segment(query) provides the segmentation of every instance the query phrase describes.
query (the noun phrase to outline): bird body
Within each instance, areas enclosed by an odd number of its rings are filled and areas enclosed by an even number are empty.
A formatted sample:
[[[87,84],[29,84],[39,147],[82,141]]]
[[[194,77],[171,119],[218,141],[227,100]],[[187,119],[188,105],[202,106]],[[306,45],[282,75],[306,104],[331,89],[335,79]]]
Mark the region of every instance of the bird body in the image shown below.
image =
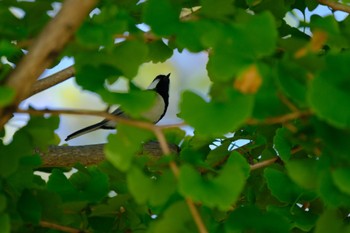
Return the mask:
[[[155,104],[147,111],[141,114],[141,117],[151,122],[156,123],[163,118],[167,110],[169,102],[169,85],[170,81],[169,78],[170,74],[166,75],[158,75],[152,82],[147,89],[148,90],[153,91],[157,94]],[[73,139],[87,133],[100,129],[115,129],[116,125],[116,122],[105,119],[100,122],[86,127],[75,132],[67,136],[66,141]],[[122,117],[129,118],[123,111],[120,107],[111,113],[111,114]]]

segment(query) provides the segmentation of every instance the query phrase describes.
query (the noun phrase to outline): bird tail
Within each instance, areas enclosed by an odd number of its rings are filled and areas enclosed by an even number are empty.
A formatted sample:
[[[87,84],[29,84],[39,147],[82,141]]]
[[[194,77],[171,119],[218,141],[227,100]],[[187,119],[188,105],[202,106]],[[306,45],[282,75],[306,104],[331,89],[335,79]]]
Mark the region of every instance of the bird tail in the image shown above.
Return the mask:
[[[87,133],[94,131],[98,129],[103,128],[104,124],[106,124],[107,121],[103,120],[105,121],[102,121],[96,124],[92,125],[89,126],[79,130],[71,134],[66,137],[65,141],[68,141],[72,139],[80,136]]]

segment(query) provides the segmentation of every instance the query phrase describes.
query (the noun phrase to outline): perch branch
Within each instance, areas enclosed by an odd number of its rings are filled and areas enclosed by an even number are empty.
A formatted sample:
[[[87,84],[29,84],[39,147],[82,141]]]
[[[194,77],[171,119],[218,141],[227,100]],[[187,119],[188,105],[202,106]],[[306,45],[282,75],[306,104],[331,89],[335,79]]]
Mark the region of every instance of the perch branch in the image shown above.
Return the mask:
[[[345,12],[350,13],[350,6],[342,4],[336,1],[332,0],[318,0],[319,3],[323,5],[325,5],[331,8],[336,11],[336,10]]]
[[[62,7],[58,13],[45,27],[29,49],[27,54],[23,58],[17,65],[15,70],[8,76],[5,84],[13,89],[16,93],[16,95],[12,105],[0,110],[0,129],[7,122],[20,102],[27,97],[33,84],[44,70],[49,66],[59,53],[73,36],[74,33],[88,14],[93,8],[97,2],[97,0],[66,0],[62,5]]]
[[[64,81],[74,76],[75,72],[75,70],[73,66],[70,66],[60,71],[45,78],[39,80],[35,82],[31,88],[31,89],[27,98],[38,93],[43,91]]]
[[[41,156],[42,161],[41,168],[48,167],[71,167],[78,163],[79,163],[85,166],[95,165],[105,160],[103,148],[104,148],[105,144],[94,144],[96,145],[73,146],[50,146],[47,152],[41,152],[40,150],[34,151]],[[158,142],[151,141],[143,144],[141,150],[138,154],[145,154],[149,155],[153,157],[159,157],[163,154]],[[172,144],[168,144],[168,147],[171,153],[175,154],[179,154],[179,149],[176,145]]]

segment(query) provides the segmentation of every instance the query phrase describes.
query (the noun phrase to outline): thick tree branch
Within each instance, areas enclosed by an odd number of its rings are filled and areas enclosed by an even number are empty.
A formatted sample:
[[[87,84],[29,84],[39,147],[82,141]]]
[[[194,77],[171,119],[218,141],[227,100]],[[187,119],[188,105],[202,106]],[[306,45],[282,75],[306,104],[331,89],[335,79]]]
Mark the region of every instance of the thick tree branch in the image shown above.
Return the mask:
[[[331,8],[336,11],[336,10],[345,12],[350,13],[350,6],[343,4],[342,4],[335,0],[318,0],[319,3],[323,5],[325,5]]]
[[[27,97],[33,84],[44,70],[50,65],[71,38],[84,19],[93,8],[97,2],[97,0],[66,0],[62,5],[62,7],[58,14],[47,24],[33,44],[29,49],[28,53],[24,57],[19,63],[14,71],[8,77],[5,84],[15,90],[16,96],[11,106],[4,109],[0,108],[0,127],[1,129],[11,116],[13,110],[17,108],[18,104]]]
[[[105,160],[104,152],[104,148],[105,144],[94,144],[96,145],[73,146],[50,146],[47,152],[42,152],[38,150],[36,152],[41,156],[42,160],[42,165],[39,167],[71,167],[78,163],[79,163],[85,166],[95,165]],[[140,156],[145,154],[154,157],[159,157],[163,154],[158,142],[151,141],[143,144],[140,153],[139,151]],[[179,154],[179,149],[176,145],[172,144],[167,144],[171,154]]]
[[[31,88],[28,96],[27,97],[27,98],[38,93],[43,91],[64,81],[74,76],[75,74],[75,70],[73,66],[70,66],[60,71],[45,78],[39,80],[34,83],[34,84]]]

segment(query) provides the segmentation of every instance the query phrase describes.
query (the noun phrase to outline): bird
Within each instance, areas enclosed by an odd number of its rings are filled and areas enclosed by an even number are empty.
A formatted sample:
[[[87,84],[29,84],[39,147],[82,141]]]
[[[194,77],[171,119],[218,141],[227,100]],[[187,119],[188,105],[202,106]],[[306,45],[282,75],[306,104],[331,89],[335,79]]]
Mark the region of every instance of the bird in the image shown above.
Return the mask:
[[[156,98],[156,103],[148,111],[141,114],[144,119],[149,121],[155,124],[162,119],[166,112],[169,104],[169,99],[170,73],[166,75],[158,75],[151,83],[148,87],[147,90],[153,91],[157,93]],[[74,132],[66,137],[65,142],[80,136],[94,131],[100,129],[115,129],[117,125],[115,121],[107,120],[109,119],[105,119],[100,122],[86,127]],[[111,113],[114,115],[127,118],[130,118],[120,107],[115,110]]]

